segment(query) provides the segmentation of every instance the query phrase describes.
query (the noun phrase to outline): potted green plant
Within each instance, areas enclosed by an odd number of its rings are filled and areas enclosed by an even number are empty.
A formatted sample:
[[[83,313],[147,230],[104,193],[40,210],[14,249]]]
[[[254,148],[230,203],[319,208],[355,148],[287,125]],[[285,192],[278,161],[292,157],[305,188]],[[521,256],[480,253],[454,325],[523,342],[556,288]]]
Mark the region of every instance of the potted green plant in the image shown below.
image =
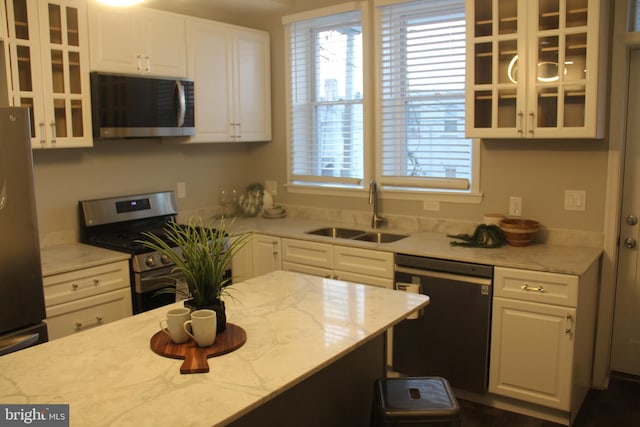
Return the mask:
[[[232,285],[231,277],[226,275],[233,257],[247,242],[250,235],[246,233],[230,238],[222,218],[215,228],[189,220],[187,224],[169,223],[165,228],[164,239],[150,232],[143,233],[147,239],[140,242],[147,247],[167,256],[174,264],[173,272],[181,272],[187,284],[188,293],[186,295],[185,305],[193,309],[209,308],[215,310],[217,315],[218,333],[226,329],[226,316],[224,302],[221,297],[227,294],[228,287]],[[159,293],[184,292],[172,287],[158,291]]]

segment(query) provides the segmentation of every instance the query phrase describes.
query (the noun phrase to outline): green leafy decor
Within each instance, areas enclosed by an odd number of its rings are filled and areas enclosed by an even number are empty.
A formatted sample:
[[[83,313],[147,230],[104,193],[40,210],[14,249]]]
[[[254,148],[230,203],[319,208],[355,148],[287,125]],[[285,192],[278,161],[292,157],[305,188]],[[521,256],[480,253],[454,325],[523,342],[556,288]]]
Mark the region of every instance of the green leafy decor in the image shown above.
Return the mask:
[[[142,233],[149,239],[140,242],[145,246],[167,256],[174,263],[173,272],[181,272],[187,284],[188,292],[187,298],[191,298],[193,306],[197,308],[211,306],[225,294],[228,288],[232,283],[231,278],[224,275],[229,268],[233,257],[248,241],[250,235],[245,233],[233,238],[229,237],[223,218],[216,227],[204,226],[201,220],[197,224],[191,219],[185,226],[171,221],[165,228],[165,235],[164,239],[152,233]],[[173,288],[169,288],[161,292],[181,292]]]

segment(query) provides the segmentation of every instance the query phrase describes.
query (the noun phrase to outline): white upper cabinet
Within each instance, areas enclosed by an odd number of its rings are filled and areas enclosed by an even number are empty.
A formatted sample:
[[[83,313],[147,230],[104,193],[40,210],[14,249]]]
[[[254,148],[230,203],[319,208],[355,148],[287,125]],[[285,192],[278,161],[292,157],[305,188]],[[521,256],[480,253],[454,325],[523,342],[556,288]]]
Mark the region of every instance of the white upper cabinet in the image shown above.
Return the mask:
[[[92,1],[89,8],[89,20],[91,51],[91,70],[96,71],[129,74],[144,74],[168,77],[186,77],[186,61],[185,20],[183,16],[144,8],[116,8],[100,5]]]
[[[188,77],[194,81],[196,97],[195,119],[196,135],[188,140],[188,143],[266,141],[271,140],[271,118],[269,36],[266,32],[197,19],[187,19],[187,43]]]
[[[597,0],[466,0],[467,28],[466,131],[467,137],[488,138],[603,138],[605,129],[604,120],[606,57],[608,3]]]
[[[30,108],[32,148],[56,148],[92,146],[89,76],[88,39],[85,1],[73,0],[11,0],[6,2],[7,24],[7,36],[5,40],[9,47],[10,103],[15,106],[21,106]]]

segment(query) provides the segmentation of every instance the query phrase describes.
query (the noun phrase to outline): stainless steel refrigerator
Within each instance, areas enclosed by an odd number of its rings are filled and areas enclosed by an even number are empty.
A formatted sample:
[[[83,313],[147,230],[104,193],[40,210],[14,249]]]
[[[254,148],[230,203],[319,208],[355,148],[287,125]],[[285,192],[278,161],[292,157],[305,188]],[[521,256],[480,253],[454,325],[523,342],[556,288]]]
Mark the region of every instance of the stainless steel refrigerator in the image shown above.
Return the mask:
[[[30,138],[29,111],[25,108],[8,107],[0,109],[0,355],[19,350],[48,340],[47,328],[43,320],[46,316],[42,278],[36,208],[34,191],[33,164]]]

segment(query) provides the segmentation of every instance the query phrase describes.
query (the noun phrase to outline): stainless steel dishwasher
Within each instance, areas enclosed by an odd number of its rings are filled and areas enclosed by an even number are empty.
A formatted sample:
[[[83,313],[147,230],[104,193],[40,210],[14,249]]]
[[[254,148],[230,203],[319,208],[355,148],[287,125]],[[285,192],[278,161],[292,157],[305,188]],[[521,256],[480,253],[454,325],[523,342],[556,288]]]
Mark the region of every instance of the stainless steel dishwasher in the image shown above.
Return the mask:
[[[416,320],[407,319],[398,324],[393,331],[393,370],[409,376],[441,376],[446,378],[454,388],[477,392],[487,392],[493,270],[493,266],[400,254],[395,254],[395,278],[396,288],[403,283],[420,284],[420,293],[430,296],[431,301]]]

